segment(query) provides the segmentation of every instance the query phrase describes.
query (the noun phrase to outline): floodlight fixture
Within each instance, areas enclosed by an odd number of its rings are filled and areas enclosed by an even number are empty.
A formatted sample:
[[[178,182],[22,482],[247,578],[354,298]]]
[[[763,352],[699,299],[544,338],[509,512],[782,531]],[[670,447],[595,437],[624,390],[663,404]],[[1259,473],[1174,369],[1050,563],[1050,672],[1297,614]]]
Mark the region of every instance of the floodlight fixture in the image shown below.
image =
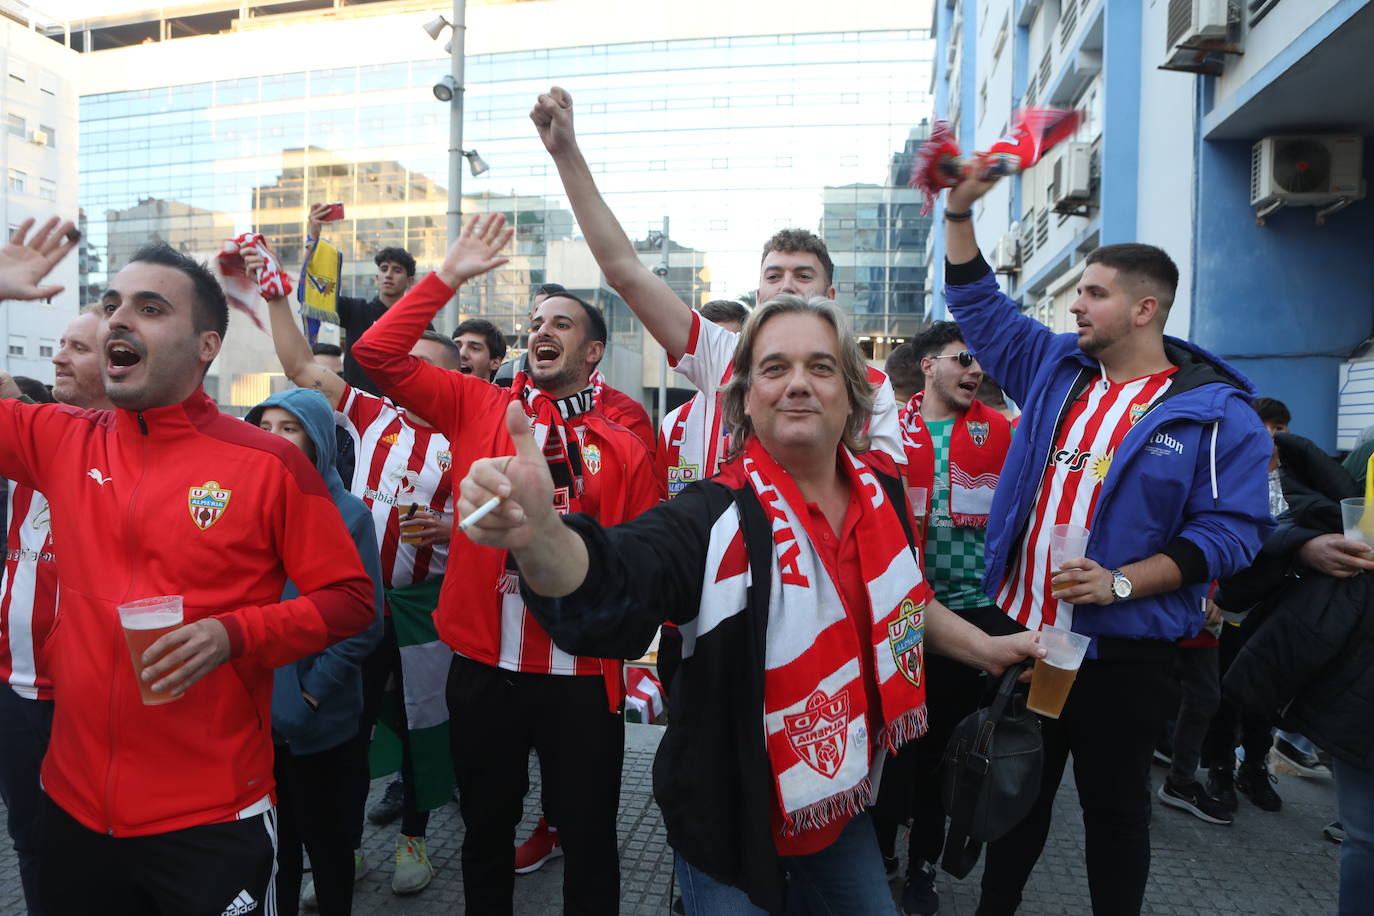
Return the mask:
[[[475,177],[479,176],[488,171],[490,167],[480,156],[475,149],[462,152],[464,156],[468,161],[470,168],[471,175]]]
[[[422,27],[432,40],[438,40],[444,29],[450,25],[448,21],[443,15],[439,15],[434,19],[426,23]]]
[[[458,90],[458,85],[455,79],[452,75],[446,75],[433,85],[432,90],[436,99],[442,102],[451,102]]]

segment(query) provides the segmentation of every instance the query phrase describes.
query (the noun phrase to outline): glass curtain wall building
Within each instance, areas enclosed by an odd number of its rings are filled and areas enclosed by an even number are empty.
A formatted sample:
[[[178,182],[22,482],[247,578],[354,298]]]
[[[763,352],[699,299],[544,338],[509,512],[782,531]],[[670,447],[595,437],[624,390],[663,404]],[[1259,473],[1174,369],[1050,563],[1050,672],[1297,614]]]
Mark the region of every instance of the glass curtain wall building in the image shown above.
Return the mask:
[[[925,30],[883,30],[651,41],[471,55],[468,59],[464,147],[480,150],[491,171],[464,179],[464,212],[502,211],[518,228],[509,267],[460,292],[460,312],[489,318],[518,338],[534,285],[563,279],[546,264],[551,244],[580,245],[560,183],[527,115],[537,94],[558,83],[573,93],[579,138],[603,192],[632,239],[647,241],[670,217],[670,280],[689,303],[749,296],[755,287],[762,243],[776,230],[796,225],[824,232],[836,263],[837,299],[854,313],[859,333],[874,338],[880,360],[888,340],[909,337],[920,322],[925,295],[924,232],[915,192],[904,188],[917,125],[928,113],[932,45]],[[88,94],[81,99],[81,200],[88,236],[82,296],[89,302],[140,243],[157,237],[198,256],[215,252],[223,239],[252,227],[264,233],[292,271],[302,259],[306,209],[313,202],[343,201],[347,218],[325,230],[344,255],[343,293],[372,296],[373,252],[388,245],[408,248],[426,272],[444,255],[449,107],[434,100],[430,87],[448,68],[446,55],[404,62],[301,70],[206,82],[172,80],[158,88]],[[622,304],[597,280],[574,284],[606,305],[618,345],[637,347],[635,329]]]

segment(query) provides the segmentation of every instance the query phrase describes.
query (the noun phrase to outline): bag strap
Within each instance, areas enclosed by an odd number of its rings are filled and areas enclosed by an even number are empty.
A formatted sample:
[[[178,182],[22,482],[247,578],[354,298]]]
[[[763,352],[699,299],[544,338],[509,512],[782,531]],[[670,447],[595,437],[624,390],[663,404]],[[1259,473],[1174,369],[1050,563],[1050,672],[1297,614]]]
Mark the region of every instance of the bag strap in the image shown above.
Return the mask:
[[[1033,662],[1026,660],[1009,667],[1004,673],[996,695],[975,737],[973,745],[954,762],[962,773],[955,780],[965,804],[956,804],[950,813],[950,820],[942,855],[941,867],[952,876],[962,879],[971,871],[981,854],[982,842],[971,839],[969,821],[983,781],[989,772],[991,760],[989,754],[996,728],[1015,695],[1015,688],[1020,676]],[[945,762],[947,766],[951,764],[947,751]]]

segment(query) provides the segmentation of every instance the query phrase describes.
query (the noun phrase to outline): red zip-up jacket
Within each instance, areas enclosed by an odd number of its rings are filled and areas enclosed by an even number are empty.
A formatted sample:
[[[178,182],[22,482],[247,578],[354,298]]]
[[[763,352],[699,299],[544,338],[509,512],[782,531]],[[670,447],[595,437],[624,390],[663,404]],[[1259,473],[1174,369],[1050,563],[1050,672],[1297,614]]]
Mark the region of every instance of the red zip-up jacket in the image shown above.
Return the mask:
[[[449,440],[452,453],[451,475],[456,487],[476,459],[514,453],[514,445],[505,428],[505,411],[513,392],[471,376],[434,366],[408,353],[433,316],[455,292],[433,272],[409,291],[354,344],[353,356],[389,397],[433,423]],[[547,669],[503,656],[503,646],[512,643],[511,633],[503,633],[501,580],[505,569],[505,552],[476,544],[455,530],[434,619],[439,638],[465,657],[495,667],[548,674]],[[633,518],[659,501],[659,490],[648,451],[638,437],[594,409],[584,415],[588,439],[599,451],[596,467],[587,462],[588,502],[595,503],[594,514],[606,526]],[[598,660],[607,684],[610,709],[618,708],[623,692],[619,661]],[[526,625],[539,631],[525,638],[550,643],[550,639],[524,611]]]
[[[0,474],[39,490],[49,498],[53,543],[61,546],[58,611],[41,655],[54,682],[55,708],[51,741],[41,772],[43,788],[60,807],[87,828],[116,836],[150,835],[253,815],[271,804],[273,753],[270,737],[273,670],[365,629],[374,618],[371,583],[320,475],[296,446],[222,413],[199,391],[181,404],[142,411],[82,411],[72,407],[0,401]],[[115,607],[125,601],[167,594],[183,595],[186,623],[212,615],[224,623],[232,656],[172,703],[145,707]],[[283,603],[280,596],[288,576],[302,596]]]

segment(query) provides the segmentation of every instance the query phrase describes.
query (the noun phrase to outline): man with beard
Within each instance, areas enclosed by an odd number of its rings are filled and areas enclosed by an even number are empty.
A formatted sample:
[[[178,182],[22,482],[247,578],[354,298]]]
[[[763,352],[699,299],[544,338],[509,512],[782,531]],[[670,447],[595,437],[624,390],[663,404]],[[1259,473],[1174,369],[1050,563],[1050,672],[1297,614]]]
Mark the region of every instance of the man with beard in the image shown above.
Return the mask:
[[[1139,913],[1149,870],[1150,760],[1167,713],[1177,643],[1201,627],[1209,583],[1248,566],[1271,526],[1266,471],[1273,444],[1249,404],[1255,389],[1239,372],[1197,346],[1163,334],[1179,275],[1167,253],[1146,244],[1112,244],[1089,252],[1073,306],[1075,332],[1056,336],[1002,293],[976,244],[969,209],[993,184],[973,176],[952,188],[946,206],[946,300],[973,353],[1023,410],[989,513],[984,583],[1013,629],[1059,627],[1091,637],[1092,642],[1060,718],[1042,720],[1045,760],[1039,801],[1023,822],[987,849],[979,915],[1014,913],[1048,833],[1054,798],[1070,753],[1083,816],[1088,881],[1095,913]],[[1084,557],[1052,565],[1049,542],[1056,523],[1089,529]]]
[[[52,913],[161,912],[208,914],[270,908],[275,829],[271,744],[268,729],[274,669],[363,630],[371,622],[371,583],[317,471],[289,444],[221,413],[201,389],[204,374],[221,348],[229,308],[215,277],[203,266],[160,243],[141,248],[101,295],[100,357],[111,411],[0,401],[0,474],[47,495],[53,541],[79,561],[59,564],[56,620],[41,653],[53,685],[53,728],[40,775],[43,792],[37,860],[39,900]],[[114,607],[165,594],[181,597],[184,622],[132,656]],[[0,253],[0,293],[25,286],[8,275],[27,273],[32,288],[60,257],[54,219],[26,245],[27,222]],[[140,683],[168,700],[155,708],[141,700]],[[280,600],[287,576],[299,587],[300,598]],[[311,530],[309,545],[289,532]],[[81,863],[81,880],[72,880],[73,861]]]
[[[984,630],[996,632],[1001,612],[982,592],[984,535],[999,474],[1012,439],[1009,421],[975,398],[984,373],[954,321],[940,321],[921,332],[911,344],[925,383],[902,408],[901,419],[907,458],[907,480],[913,499],[922,498],[925,504],[914,508],[924,520],[924,570],[939,601],[952,611]],[[904,916],[927,916],[939,911],[934,872],[944,844],[944,814],[939,776],[942,753],[955,726],[977,707],[984,688],[980,672],[943,658],[929,659],[928,705],[931,723],[927,737],[896,757],[883,782],[874,820],[889,870],[896,869],[895,840],[898,823],[910,816],[908,872],[901,900]]]
[[[464,538],[456,541],[434,617],[440,637],[455,651],[447,685],[454,762],[466,832],[462,854],[465,898],[469,911],[490,914],[512,913],[514,834],[527,788],[528,751],[537,749],[544,775],[543,798],[550,820],[558,825],[565,858],[564,907],[568,914],[614,914],[619,907],[619,872],[616,824],[623,754],[622,677],[620,661],[569,654],[558,647],[527,612],[520,594],[521,572],[503,551],[481,547]],[[560,513],[586,512],[609,523],[629,520],[657,502],[659,493],[649,453],[637,436],[606,419],[594,405],[591,375],[604,353],[607,331],[602,313],[568,293],[548,296],[533,313],[529,346],[529,373],[518,373],[509,392],[462,373],[443,372],[409,352],[428,321],[463,283],[507,261],[498,254],[512,235],[501,214],[471,220],[442,263],[368,331],[354,349],[360,363],[397,402],[432,417],[453,444],[453,474],[459,478],[476,458],[509,453],[513,445],[504,423],[507,402],[518,401],[528,418],[556,483],[553,504]]]
[[[374,519],[388,601],[383,639],[363,664],[364,702],[360,733],[370,734],[381,708],[386,685],[393,676],[409,694],[421,690],[419,683],[405,679],[393,607],[397,600],[432,612],[447,563],[453,508],[450,440],[421,414],[403,409],[387,398],[355,388],[341,375],[331,371],[315,360],[288,298],[280,296],[267,300],[274,346],[285,373],[299,387],[318,389],[344,418],[343,424],[357,456],[349,491],[362,500]],[[403,728],[401,773],[368,814],[372,822],[384,825],[401,818],[392,888],[396,894],[415,894],[428,885],[434,873],[427,856],[428,811],[417,806],[411,742]],[[486,359],[463,359],[458,343],[427,329],[408,351],[417,359],[443,372],[460,373],[465,366],[490,372]],[[241,251],[251,275],[262,270],[272,253],[245,246]],[[354,842],[356,867],[366,869],[361,853],[363,811],[357,812]],[[306,886],[304,897],[308,904],[314,897],[313,884]]]
[[[53,687],[39,653],[54,622],[57,603],[57,558],[51,542],[49,505],[43,494],[16,482],[7,487],[8,548],[0,597],[0,677],[8,686],[0,686],[0,743],[6,750],[0,757],[0,793],[7,809],[8,829],[19,859],[21,879],[30,916],[46,912],[38,899],[35,858],[37,821],[41,796],[39,772],[51,731]],[[54,399],[82,410],[112,410],[115,406],[106,398],[101,373],[101,354],[97,338],[101,319],[89,311],[72,320],[64,331],[52,360],[55,370]]]

